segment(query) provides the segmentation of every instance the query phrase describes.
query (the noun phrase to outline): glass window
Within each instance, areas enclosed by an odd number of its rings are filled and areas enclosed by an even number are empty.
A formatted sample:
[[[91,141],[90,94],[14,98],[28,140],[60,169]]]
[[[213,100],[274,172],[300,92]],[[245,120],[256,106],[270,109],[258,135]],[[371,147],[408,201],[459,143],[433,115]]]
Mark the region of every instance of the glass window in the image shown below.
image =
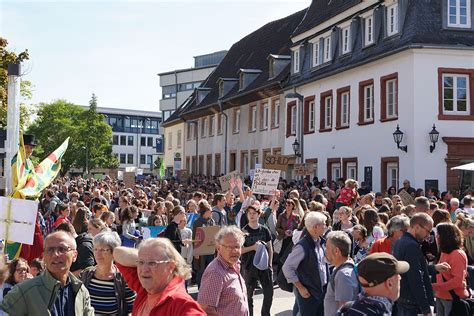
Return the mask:
[[[238,109],[234,111],[234,129],[233,129],[236,133],[240,131],[240,109]]]
[[[148,137],[147,140],[147,145],[148,147],[152,147],[154,146],[153,141],[153,137]]]
[[[349,125],[349,102],[350,94],[349,92],[345,92],[341,94],[341,124],[342,126],[346,126]]]
[[[308,125],[309,131],[314,131],[315,129],[315,103],[316,102],[312,101],[309,103],[308,120]]]
[[[365,46],[367,46],[374,43],[373,24],[373,15],[371,15],[365,18]]]
[[[443,112],[446,114],[464,114],[468,115],[470,111],[469,110],[468,105],[470,101],[469,98],[469,76],[465,75],[458,75],[444,74],[443,77]]]
[[[177,147],[180,148],[181,148],[182,140],[181,141],[182,135],[182,134],[181,130],[178,130],[177,133]]]
[[[345,54],[350,52],[351,50],[351,46],[350,41],[351,43],[350,30],[350,25],[341,30],[342,32],[342,54]]]
[[[206,137],[207,131],[207,118],[203,118],[201,121],[201,136],[202,138]]]
[[[150,165],[152,164],[153,156],[154,155],[147,155],[146,164]]]
[[[142,146],[146,146],[146,137],[141,137],[141,140],[140,145]]]
[[[112,144],[115,145],[119,145],[119,136],[117,135],[113,135]]]
[[[471,0],[448,0],[448,26],[453,27],[471,28]]]
[[[132,154],[127,154],[127,164],[133,164],[134,162],[134,155]]]
[[[146,155],[141,154],[140,157],[140,164],[145,164],[146,162]]]
[[[364,121],[371,121],[373,120],[373,116],[374,108],[373,109],[374,104],[373,89],[373,85],[369,85],[364,87]]]
[[[168,149],[172,149],[172,134],[170,131],[168,134],[168,139],[166,140],[168,145],[168,147],[167,145]]]
[[[134,144],[134,136],[128,136],[128,146],[133,146]]]
[[[327,62],[331,60],[331,36],[328,36],[324,38],[324,62]]]
[[[209,119],[209,136],[213,136],[214,134],[215,118],[214,114],[213,116],[212,114]]]
[[[250,110],[250,116],[251,122],[250,131],[254,131],[256,130],[257,120],[257,110],[256,106],[252,106]]]
[[[296,106],[292,106],[291,109],[291,134],[296,135],[297,116],[297,110]]]
[[[332,98],[333,97],[329,96],[325,98],[325,128],[331,128],[332,126]]]
[[[320,64],[319,47],[319,42],[316,42],[312,44],[312,50],[313,54],[312,57],[312,61],[313,67],[318,65]]]
[[[397,81],[398,80],[394,79],[386,82],[386,102],[387,110],[386,108],[387,117],[394,117],[398,114],[396,113],[397,103]]]
[[[120,154],[120,164],[125,164],[126,162],[126,154]]]
[[[354,162],[348,162],[346,167],[346,171],[347,177],[348,179],[352,179],[357,180],[357,164]]]
[[[268,128],[269,116],[269,108],[268,103],[265,103],[263,107],[263,123],[262,127],[263,129],[267,129]]]
[[[331,167],[332,172],[332,176],[331,178],[335,181],[341,177],[341,167],[340,163],[333,163]]]
[[[293,69],[294,73],[298,73],[300,69],[300,59],[299,48],[293,52],[293,64],[294,68]]]
[[[274,114],[273,112],[274,120],[274,127],[278,127],[279,126],[280,114],[280,104],[279,100],[275,100],[274,109]]]
[[[387,7],[387,36],[391,36],[398,33],[399,29],[398,24],[398,4],[396,3]]]
[[[125,135],[121,135],[120,138],[120,145],[124,146],[127,145],[126,142],[126,137]]]
[[[387,166],[387,187],[393,186],[396,188],[398,188],[398,164],[396,163],[388,163]]]

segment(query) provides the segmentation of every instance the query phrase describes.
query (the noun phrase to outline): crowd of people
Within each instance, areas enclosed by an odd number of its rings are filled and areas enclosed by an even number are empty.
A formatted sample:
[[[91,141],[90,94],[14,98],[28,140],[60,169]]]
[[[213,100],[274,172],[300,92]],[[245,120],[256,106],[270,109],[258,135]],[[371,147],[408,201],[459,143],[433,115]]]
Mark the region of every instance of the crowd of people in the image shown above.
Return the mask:
[[[0,313],[14,315],[225,315],[271,315],[275,285],[294,294],[293,315],[429,315],[435,310],[437,315],[449,315],[455,307],[454,300],[469,298],[474,287],[474,195],[468,191],[458,198],[447,192],[415,190],[406,179],[399,191],[392,186],[385,192],[372,192],[352,179],[327,182],[316,178],[291,181],[281,179],[277,190],[269,197],[252,193],[251,179],[230,179],[228,191],[222,192],[217,177],[196,176],[183,180],[172,178],[165,181],[146,176],[128,188],[124,182],[107,177],[103,179],[59,178],[43,193],[39,204],[38,227],[44,246],[39,258],[17,258],[7,263],[0,272],[0,280],[2,284]],[[199,227],[220,226],[215,238],[216,250],[214,254],[195,256],[193,250]],[[264,295],[261,310],[254,310],[253,296],[258,287]],[[197,298],[190,297],[186,289],[194,283],[199,288]],[[151,236],[145,232],[152,226],[159,226],[163,228],[158,234]]]

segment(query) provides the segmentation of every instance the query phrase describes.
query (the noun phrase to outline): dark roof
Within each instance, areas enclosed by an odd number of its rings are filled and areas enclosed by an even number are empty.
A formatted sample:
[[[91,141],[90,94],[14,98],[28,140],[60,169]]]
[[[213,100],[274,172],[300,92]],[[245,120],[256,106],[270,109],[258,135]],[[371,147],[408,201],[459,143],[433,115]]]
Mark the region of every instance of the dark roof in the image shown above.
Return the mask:
[[[458,48],[474,47],[474,32],[463,30],[443,29],[443,19],[442,0],[437,0],[429,2],[416,0],[405,2],[398,1],[399,5],[404,2],[404,7],[400,7],[401,22],[399,34],[389,38],[384,38],[383,23],[376,23],[374,28],[380,28],[379,35],[376,39],[375,45],[368,47],[363,47],[362,28],[360,24],[357,27],[355,45],[348,56],[340,56],[339,47],[336,48],[336,57],[327,65],[315,70],[311,68],[311,45],[303,40],[300,42],[304,43],[301,64],[302,69],[299,74],[290,76],[287,87],[297,86],[335,74],[387,56],[412,47],[437,46]],[[361,23],[360,19],[354,19],[354,23]],[[339,2],[333,0],[332,3]],[[381,19],[382,14],[378,14]]]
[[[309,30],[323,22],[333,17],[358,4],[362,2],[362,0],[313,0],[304,18],[301,22],[299,26],[294,30],[293,36],[295,36]]]
[[[223,97],[224,101],[246,95],[253,91],[274,85],[279,85],[281,81],[287,77],[289,72],[289,67],[287,67],[279,74],[269,80],[269,63],[267,59],[270,54],[283,55],[290,55],[291,42],[290,37],[294,30],[298,26],[306,11],[306,9],[283,18],[269,23],[238,41],[233,45],[219,65],[200,86],[207,87],[212,89],[206,97],[201,103],[197,104],[195,98],[192,103],[184,112],[184,114],[203,109],[217,104],[219,91],[217,82],[219,78],[237,78],[240,69],[257,69],[262,70],[261,74],[242,91],[239,91],[238,83]]]

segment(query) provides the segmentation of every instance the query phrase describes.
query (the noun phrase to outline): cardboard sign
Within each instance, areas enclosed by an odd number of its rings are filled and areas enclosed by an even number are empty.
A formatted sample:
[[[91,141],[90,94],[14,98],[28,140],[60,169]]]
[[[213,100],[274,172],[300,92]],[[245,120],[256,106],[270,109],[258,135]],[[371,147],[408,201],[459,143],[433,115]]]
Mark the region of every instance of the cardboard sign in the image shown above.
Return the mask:
[[[136,182],[135,181],[135,172],[124,172],[123,175],[123,181],[125,185],[126,188],[133,188]]]
[[[210,255],[215,253],[215,237],[219,230],[220,230],[220,226],[210,226],[206,227],[198,227],[196,230],[195,240],[194,242],[193,255],[196,256],[206,255]]]
[[[398,193],[402,201],[404,206],[411,205],[409,204],[414,204],[414,199],[407,191],[403,190]]]
[[[294,163],[294,156],[271,155],[270,155],[267,155],[264,160],[263,163],[263,168],[276,170],[287,171],[288,167],[288,165]]]
[[[143,231],[143,237],[144,239],[153,238],[157,237],[158,234],[165,230],[167,226],[144,226],[146,227],[142,227]]]
[[[34,235],[38,206],[38,202],[30,200],[7,198],[9,197],[0,197],[0,239],[32,245]]]
[[[219,180],[221,187],[222,192],[225,192],[229,190],[230,188],[230,180],[233,178],[242,178],[242,174],[236,171],[233,171],[221,177],[219,177]]]
[[[252,190],[254,194],[272,195],[277,188],[278,187],[279,179],[281,171],[280,170],[264,169],[256,169],[252,184]]]
[[[314,165],[315,164],[310,163],[308,164],[296,164],[294,165],[294,169],[293,171],[295,176],[304,176],[313,175],[315,170]]]

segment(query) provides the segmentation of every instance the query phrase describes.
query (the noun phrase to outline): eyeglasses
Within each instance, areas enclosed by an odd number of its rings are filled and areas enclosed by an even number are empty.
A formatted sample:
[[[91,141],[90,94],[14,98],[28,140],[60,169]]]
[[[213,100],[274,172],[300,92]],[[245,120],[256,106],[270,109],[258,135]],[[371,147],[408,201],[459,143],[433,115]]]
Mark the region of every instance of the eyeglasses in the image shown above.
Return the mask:
[[[419,226],[422,228],[429,234],[431,233],[431,229],[427,229],[427,228],[421,225]]]
[[[151,261],[137,260],[136,263],[138,267],[143,268],[144,266],[148,266],[150,268],[155,268],[160,264],[172,262],[172,260],[164,260],[160,261],[152,260]]]
[[[29,270],[26,268],[18,268],[14,271],[20,273],[26,272]]]
[[[242,247],[240,245],[238,246],[230,246],[222,244],[220,244],[220,245],[229,250],[237,250],[235,251],[241,250]]]
[[[61,255],[63,255],[75,249],[71,248],[72,247],[59,246],[57,247],[49,247],[45,248],[45,252],[50,255],[57,252],[58,253]]]
[[[99,253],[113,252],[112,251],[112,249],[106,248],[94,248],[93,251]]]

